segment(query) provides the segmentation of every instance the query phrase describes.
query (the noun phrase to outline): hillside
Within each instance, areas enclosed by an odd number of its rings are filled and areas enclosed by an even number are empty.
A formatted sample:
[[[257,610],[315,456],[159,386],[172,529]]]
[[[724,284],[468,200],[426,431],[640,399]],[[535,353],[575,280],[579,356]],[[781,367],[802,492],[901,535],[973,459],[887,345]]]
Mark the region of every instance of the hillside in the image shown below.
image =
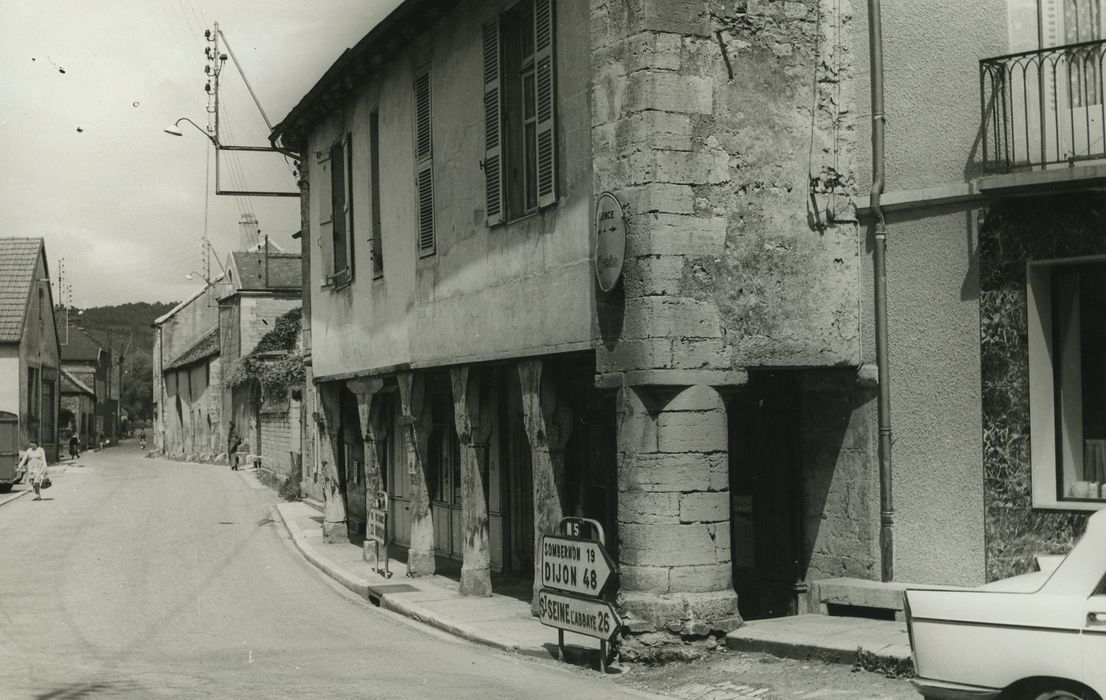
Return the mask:
[[[69,308],[69,324],[84,328],[106,345],[110,344],[116,352],[126,351],[122,391],[122,406],[136,420],[149,420],[152,416],[152,393],[151,358],[153,342],[152,321],[176,306],[176,302],[160,303],[133,302],[119,305],[95,307],[84,309]],[[64,332],[65,310],[58,308],[56,314],[60,333]]]

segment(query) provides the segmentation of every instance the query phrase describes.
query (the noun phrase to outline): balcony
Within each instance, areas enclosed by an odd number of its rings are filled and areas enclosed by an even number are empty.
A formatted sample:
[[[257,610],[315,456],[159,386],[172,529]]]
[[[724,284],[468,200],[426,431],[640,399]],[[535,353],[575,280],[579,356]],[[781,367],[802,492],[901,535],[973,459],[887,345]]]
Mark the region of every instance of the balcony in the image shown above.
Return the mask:
[[[980,60],[981,115],[982,119],[981,142],[982,166],[987,173],[1012,173],[1068,167],[1087,161],[1106,161],[1106,121],[1103,117],[1104,88],[1103,61],[1106,54],[1106,40],[1096,40]]]

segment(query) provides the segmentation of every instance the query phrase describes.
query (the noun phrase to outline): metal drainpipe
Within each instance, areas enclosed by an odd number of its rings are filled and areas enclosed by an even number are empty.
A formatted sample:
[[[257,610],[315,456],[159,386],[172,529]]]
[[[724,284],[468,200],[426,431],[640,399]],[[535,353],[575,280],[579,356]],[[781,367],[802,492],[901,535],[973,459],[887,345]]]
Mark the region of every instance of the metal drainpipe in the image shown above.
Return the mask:
[[[880,524],[881,581],[894,581],[894,511],[892,493],[892,441],[888,360],[886,260],[886,223],[879,201],[884,187],[884,122],[882,28],[879,0],[868,0],[869,38],[872,116],[872,165],[873,173],[870,197],[870,206],[875,215],[873,259],[874,271],[876,353],[878,376],[878,408],[880,499]]]

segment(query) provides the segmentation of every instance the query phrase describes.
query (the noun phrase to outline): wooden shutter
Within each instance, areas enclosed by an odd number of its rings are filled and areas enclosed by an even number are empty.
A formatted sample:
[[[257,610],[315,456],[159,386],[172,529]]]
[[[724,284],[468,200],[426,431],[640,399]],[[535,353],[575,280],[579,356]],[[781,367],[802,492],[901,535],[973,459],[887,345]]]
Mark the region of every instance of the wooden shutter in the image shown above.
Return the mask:
[[[333,213],[332,228],[332,273],[336,278],[340,275],[344,276],[348,266],[347,253],[347,240],[346,219],[347,213],[345,167],[345,149],[343,141],[339,141],[331,147],[330,163],[331,167],[331,208]]]
[[[433,254],[435,249],[433,194],[432,134],[431,123],[432,109],[429,72],[424,72],[416,77],[414,86],[415,100],[416,192],[418,248],[421,256]]]
[[[483,25],[484,110],[485,130],[485,153],[483,163],[485,180],[487,225],[491,226],[503,222],[503,215],[502,149],[501,142],[502,129],[501,118],[501,76],[499,31],[498,20]]]
[[[319,230],[316,239],[316,243],[319,249],[320,269],[323,277],[322,286],[330,284],[334,275],[333,262],[333,233],[332,229],[334,216],[332,194],[332,166],[330,149],[316,153],[316,166],[312,172],[312,189],[316,190],[319,213]]]
[[[345,235],[346,281],[352,281],[354,270],[354,244],[355,238],[354,231],[353,172],[352,133],[347,133],[345,138],[344,161],[344,195],[345,217]]]
[[[433,199],[433,185],[432,168],[429,164],[418,171],[416,184],[417,200],[418,246],[420,255],[429,255],[435,252],[434,212]]]
[[[431,100],[429,72],[424,72],[415,79],[414,89],[415,95],[416,145],[416,159],[420,160],[431,156],[432,150],[431,117]]]
[[[553,0],[534,0],[535,75],[537,132],[536,136],[537,152],[537,191],[539,208],[556,203],[556,152],[554,40]]]

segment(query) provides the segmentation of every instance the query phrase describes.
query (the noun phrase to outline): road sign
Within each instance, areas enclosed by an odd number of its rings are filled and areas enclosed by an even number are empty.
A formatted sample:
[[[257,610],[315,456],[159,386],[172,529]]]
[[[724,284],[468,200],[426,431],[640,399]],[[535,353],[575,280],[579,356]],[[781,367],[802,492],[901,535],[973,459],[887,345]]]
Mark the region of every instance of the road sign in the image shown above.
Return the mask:
[[[539,619],[542,624],[563,630],[574,632],[606,641],[612,640],[619,632],[622,622],[612,604],[603,600],[590,600],[579,598],[543,588],[539,592]]]
[[[553,535],[544,535],[542,542],[542,586],[597,598],[603,591],[611,577],[615,567],[602,545],[596,541]]]

